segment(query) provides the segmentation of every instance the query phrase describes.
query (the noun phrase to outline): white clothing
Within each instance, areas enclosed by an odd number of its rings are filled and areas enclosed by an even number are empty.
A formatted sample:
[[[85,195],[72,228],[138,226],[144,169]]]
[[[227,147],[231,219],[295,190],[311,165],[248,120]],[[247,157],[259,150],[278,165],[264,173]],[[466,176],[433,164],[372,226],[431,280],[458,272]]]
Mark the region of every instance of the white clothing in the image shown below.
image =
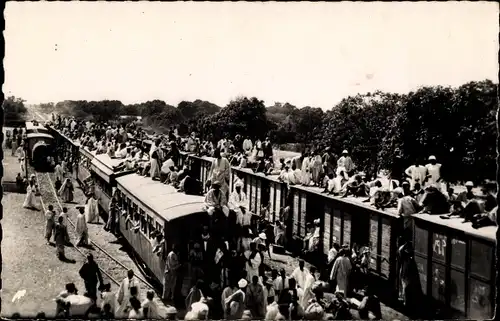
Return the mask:
[[[118,292],[117,297],[118,308],[115,314],[115,318],[127,317],[124,315],[126,309],[129,305],[129,301],[131,297],[130,292],[130,288],[135,287],[137,288],[138,298],[140,295],[140,286],[138,281],[134,276],[130,281],[127,277],[123,279]]]
[[[405,170],[405,172],[409,177],[410,175],[410,189],[413,190],[414,188],[415,183],[419,183],[421,187],[424,187],[423,184],[427,174],[427,169],[426,167],[421,165],[417,166],[416,165],[412,165]]]
[[[153,301],[146,299],[142,304],[142,309],[144,313],[144,308],[147,308],[148,310],[147,314],[148,312],[147,318],[149,319],[153,319],[160,318],[160,316],[158,312],[158,308],[157,304]]]
[[[310,273],[308,269],[304,267],[305,268],[301,271],[299,267],[297,267],[293,272],[291,275],[291,277],[295,279],[297,284],[300,288],[304,289],[305,287],[306,276]]]
[[[129,312],[128,319],[140,319],[144,318],[143,312],[142,308],[137,311],[133,310],[133,309]]]
[[[85,206],[85,213],[86,221],[90,223],[97,222],[95,221],[99,222],[99,214],[98,201],[92,197],[88,200],[88,201]]]
[[[246,261],[247,279],[252,280],[253,276],[259,276],[259,267],[262,262],[262,258],[260,253],[257,253],[254,258],[250,260],[251,265],[247,262]]]
[[[440,175],[441,164],[437,163],[434,165],[429,163],[425,166],[427,169],[429,177],[426,185],[429,185],[438,183],[437,181],[439,180],[441,176]]]
[[[26,196],[23,205],[24,208],[35,208],[36,206],[36,200],[35,196],[36,194],[36,190],[35,186],[29,187],[31,186],[28,186]]]
[[[175,165],[172,159],[170,157],[169,159],[165,161],[161,168],[161,172],[165,174],[167,174],[171,172],[170,167],[176,166]]]
[[[313,292],[312,291],[312,287],[315,281],[315,280],[314,276],[310,273],[308,273],[305,278],[304,284],[305,283],[303,290],[305,290],[304,291],[303,295],[300,301],[301,306],[305,309],[308,305],[308,301],[314,297],[315,296]]]
[[[83,237],[85,241],[88,241],[88,230],[86,222],[85,215],[81,214],[78,214],[76,220],[76,224],[75,231],[77,235],[78,240],[81,240],[82,238]]]
[[[229,198],[228,206],[230,210],[232,210],[236,213],[237,217],[237,224],[243,226],[250,225],[251,219],[251,215],[248,211],[249,206],[248,199],[245,193],[242,190],[239,195],[235,189],[231,194]],[[241,208],[245,210],[244,214]]]
[[[335,258],[337,256],[338,252],[333,246],[329,251],[328,254],[328,264],[332,263],[332,262]]]

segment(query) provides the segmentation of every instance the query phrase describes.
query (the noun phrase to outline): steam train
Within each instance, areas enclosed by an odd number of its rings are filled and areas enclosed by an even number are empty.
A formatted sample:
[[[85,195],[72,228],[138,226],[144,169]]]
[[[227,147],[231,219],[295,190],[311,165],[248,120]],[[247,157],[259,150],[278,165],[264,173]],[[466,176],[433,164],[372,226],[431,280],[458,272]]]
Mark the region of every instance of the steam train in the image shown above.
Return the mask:
[[[334,243],[368,246],[370,250],[370,279],[380,288],[387,292],[389,298],[397,298],[401,287],[399,280],[398,239],[404,229],[401,219],[393,210],[379,210],[358,201],[322,194],[318,188],[298,186],[287,186],[275,177],[257,174],[248,169],[232,168],[230,190],[234,190],[232,184],[237,176],[244,181],[244,190],[248,197],[250,212],[265,216],[270,223],[275,221],[283,207],[290,206],[290,213],[287,228],[288,250],[293,251],[301,245],[306,233],[306,225],[319,219],[321,228],[321,250],[326,254]],[[443,220],[433,215],[421,214],[413,217],[412,226],[415,257],[426,306],[442,311],[443,315],[458,318],[488,319],[492,317],[494,310],[496,227],[484,227],[478,230],[454,220]],[[138,175],[133,172],[116,172],[112,169],[120,162],[105,155],[97,155],[76,144],[52,128],[52,133],[65,154],[72,159],[74,172],[78,180],[82,182],[92,178],[102,211],[107,213],[113,192],[127,215],[120,215],[119,230],[141,260],[158,280],[162,280],[165,257],[153,253],[154,235],[159,231],[166,235],[165,250],[176,240],[181,240],[198,231],[200,225],[206,218],[201,211],[202,197],[179,194],[166,185]],[[204,185],[208,177],[212,158],[191,155],[181,152],[181,165],[189,161],[193,173]],[[136,222],[138,230],[131,229],[131,222]]]
[[[36,121],[29,122],[26,122],[26,135],[24,139],[27,162],[37,170],[42,171],[49,170],[51,166],[51,158],[55,156],[54,146],[55,148],[55,140],[49,129]]]

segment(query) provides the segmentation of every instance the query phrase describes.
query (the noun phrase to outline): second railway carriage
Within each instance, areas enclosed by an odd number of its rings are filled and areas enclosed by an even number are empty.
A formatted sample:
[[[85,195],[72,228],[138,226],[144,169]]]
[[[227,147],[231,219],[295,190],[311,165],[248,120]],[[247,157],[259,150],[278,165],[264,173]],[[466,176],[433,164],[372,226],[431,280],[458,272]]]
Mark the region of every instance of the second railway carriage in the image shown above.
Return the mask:
[[[90,163],[90,169],[94,184],[94,191],[100,205],[104,210],[107,213],[112,194],[113,189],[116,185],[116,178],[121,176],[130,174],[134,172],[133,170],[129,171],[115,171],[115,167],[122,163],[123,159],[110,158],[107,154],[100,154],[94,156]]]
[[[136,174],[132,174],[117,178],[116,198],[121,209],[127,213],[120,213],[119,218],[120,231],[134,251],[145,264],[156,279],[161,282],[163,279],[166,256],[174,243],[180,250],[180,260],[186,262],[190,241],[195,240],[201,235],[203,225],[208,224],[208,215],[203,209],[204,197],[180,193],[175,188]],[[160,232],[164,238],[164,246],[159,254],[153,253],[155,234]],[[186,271],[181,271],[183,281],[188,280],[189,276]],[[133,226],[139,227],[134,231]]]

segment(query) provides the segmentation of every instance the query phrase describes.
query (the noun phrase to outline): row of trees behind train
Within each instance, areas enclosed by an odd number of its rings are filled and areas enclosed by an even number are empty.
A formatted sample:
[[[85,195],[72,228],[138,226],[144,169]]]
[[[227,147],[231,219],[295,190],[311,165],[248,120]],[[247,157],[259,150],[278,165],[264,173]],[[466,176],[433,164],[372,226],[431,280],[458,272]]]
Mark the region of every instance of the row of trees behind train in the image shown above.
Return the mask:
[[[471,82],[456,88],[438,86],[421,88],[406,94],[385,93],[380,91],[348,97],[326,112],[319,108],[309,107],[298,108],[288,103],[277,103],[267,108],[263,101],[256,98],[239,97],[223,108],[206,101],[183,101],[176,107],[159,100],[130,105],[125,105],[116,100],[96,101],[67,101],[40,105],[44,110],[85,118],[108,121],[116,119],[118,115],[133,115],[142,116],[144,126],[160,131],[177,125],[180,133],[199,132],[203,138],[217,140],[227,134],[231,137],[237,134],[263,138],[268,134],[275,144],[294,144],[301,147],[322,148],[330,145],[336,154],[347,148],[361,169],[371,172],[379,168],[391,168],[399,158],[404,166],[410,165],[417,158],[425,158],[432,154],[449,168],[444,175],[446,180],[452,182],[470,180],[495,179],[497,134],[497,84],[488,80],[479,82]]]

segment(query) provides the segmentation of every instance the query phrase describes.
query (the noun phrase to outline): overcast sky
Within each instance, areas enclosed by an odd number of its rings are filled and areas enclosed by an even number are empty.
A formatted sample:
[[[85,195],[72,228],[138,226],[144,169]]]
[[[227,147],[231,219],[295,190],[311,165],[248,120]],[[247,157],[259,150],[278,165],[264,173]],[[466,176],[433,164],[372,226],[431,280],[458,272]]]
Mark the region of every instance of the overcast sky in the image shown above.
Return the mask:
[[[348,95],[378,90],[397,92],[407,92],[422,85],[459,85],[469,81],[489,79],[498,82],[498,5],[494,3],[211,3],[165,3],[7,2],[5,11],[6,29],[4,33],[6,45],[4,94],[23,97],[30,103],[83,99],[88,100],[117,99],[129,103],[158,99],[174,105],[183,100],[204,99],[223,106],[238,95],[257,96],[270,106],[276,101],[289,102],[300,107],[308,105],[328,109]]]

